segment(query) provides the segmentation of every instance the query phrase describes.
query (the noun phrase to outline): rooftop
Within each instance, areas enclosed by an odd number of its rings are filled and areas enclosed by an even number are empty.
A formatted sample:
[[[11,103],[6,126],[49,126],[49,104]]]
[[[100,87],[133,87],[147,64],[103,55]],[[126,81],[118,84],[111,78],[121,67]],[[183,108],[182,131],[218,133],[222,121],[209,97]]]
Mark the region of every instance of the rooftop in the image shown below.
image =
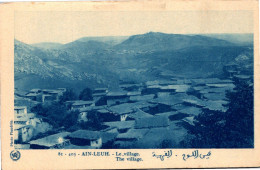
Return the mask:
[[[31,89],[30,92],[36,92],[41,91],[41,89]]]
[[[151,95],[144,95],[134,96],[130,96],[130,100],[135,101],[143,101],[152,100],[153,99],[155,95],[153,94],[149,94]]]
[[[207,93],[202,95],[209,100],[225,100],[226,99],[226,95],[224,90],[222,93]]]
[[[40,139],[35,140],[28,142],[31,144],[40,145],[50,147],[60,143],[62,142],[58,140],[61,139],[62,139],[70,134],[69,132],[62,132],[57,134],[56,134],[45,137]]]
[[[143,111],[138,108],[137,108],[134,113],[132,113],[128,116],[135,119],[138,119],[146,117],[152,117],[152,115]]]
[[[195,105],[202,107],[206,106],[206,102],[202,100],[197,98],[198,99],[183,99],[184,102]]]
[[[221,84],[223,83],[219,84],[205,84],[210,87],[214,87],[218,88],[221,87],[219,88],[223,87],[232,89],[236,86],[232,83],[226,84]]]
[[[94,91],[97,91],[102,90],[103,91],[108,90],[108,88],[95,88]]]
[[[167,117],[165,116],[152,116],[154,117],[149,117],[138,119],[135,121],[135,128],[137,129],[148,128],[161,127],[165,127],[169,126],[169,121]]]
[[[119,96],[125,96],[128,94],[125,92],[110,92],[106,94],[106,95],[110,97]]]
[[[223,104],[227,104],[227,101],[221,100],[217,100],[219,101],[207,101],[207,104],[202,108],[207,108],[207,109],[215,111],[219,111],[226,112],[227,110],[227,108],[223,106]]]
[[[158,96],[158,98],[152,100],[153,103],[159,103],[169,105],[173,105],[183,103],[183,99],[198,99],[194,96],[188,95],[185,93],[178,93],[174,95],[164,96]]]
[[[102,143],[106,143],[110,141],[113,141],[116,137],[118,134],[119,133],[111,133],[103,132],[101,133],[102,139]]]
[[[191,115],[195,115],[196,116],[200,114],[201,113],[201,109],[196,107],[188,107],[186,108],[178,111],[178,112],[187,114]]]
[[[169,86],[161,87],[162,90],[173,89],[177,92],[185,92],[191,87],[188,85],[167,85]]]
[[[159,83],[159,81],[155,81],[157,80],[153,81],[147,81],[146,84],[147,86],[158,85]]]
[[[128,132],[119,134],[117,137],[117,139],[139,139],[143,137],[149,130],[150,129],[130,129]]]
[[[64,146],[64,149],[95,149],[95,147],[91,146],[86,145],[88,146],[79,146],[71,144],[69,145]]]
[[[27,109],[27,107],[25,106],[14,106],[15,111],[16,110]]]
[[[92,101],[88,101],[78,100],[80,101],[75,101],[72,105],[74,106],[79,105],[83,105],[95,103]]]
[[[103,106],[86,106],[88,107],[80,108],[79,109],[80,112],[84,112],[88,111],[95,110],[105,109],[107,107]]]
[[[135,91],[131,92],[128,92],[127,95],[130,96],[134,96],[141,95],[141,92],[139,91]]]
[[[216,83],[222,82],[221,81],[221,80],[217,78],[202,78],[200,79],[191,79],[192,83],[199,84]]]
[[[104,113],[102,114],[107,113],[108,113],[110,112],[106,109],[101,109],[96,111],[100,112],[98,113]]]
[[[14,127],[15,130],[18,130],[19,129],[28,127],[29,128],[33,126],[29,125],[25,125],[19,124],[15,124]]]
[[[136,121],[117,121],[113,122],[104,122],[104,126],[105,125],[112,127],[115,127],[119,129],[123,129],[132,128],[134,126],[135,122]]]
[[[29,93],[25,95],[28,97],[33,97],[38,95],[34,93],[33,93]]]
[[[249,75],[248,75],[233,75],[236,77],[242,79],[249,79],[253,77]]]
[[[132,112],[134,107],[134,103],[125,103],[121,104],[109,107],[108,110],[109,110],[113,112],[119,114],[123,114],[130,113]]]
[[[108,93],[95,93],[94,92],[93,97],[102,96],[104,96]]]
[[[86,139],[91,140],[95,140],[101,137],[101,136],[100,132],[96,131],[82,130],[78,130],[74,132],[73,132],[69,135],[67,136],[70,138]]]

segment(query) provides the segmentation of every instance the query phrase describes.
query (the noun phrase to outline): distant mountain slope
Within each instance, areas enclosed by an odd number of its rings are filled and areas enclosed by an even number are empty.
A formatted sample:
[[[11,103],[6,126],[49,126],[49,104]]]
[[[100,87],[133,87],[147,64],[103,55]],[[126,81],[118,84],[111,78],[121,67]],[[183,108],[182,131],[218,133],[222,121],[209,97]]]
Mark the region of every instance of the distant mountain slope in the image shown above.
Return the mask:
[[[126,50],[147,51],[160,51],[171,50],[175,50],[192,47],[195,46],[229,46],[233,45],[233,44],[227,41],[198,35],[191,36],[193,35],[170,34],[159,33],[151,32],[150,32],[145,34],[139,35],[135,35],[130,37],[122,43],[115,46],[114,49],[119,50]]]
[[[96,58],[91,60],[83,57],[81,55],[75,54],[68,49],[64,50],[43,50],[21,42],[15,39],[14,59],[15,71],[15,87],[22,89],[28,89],[36,87],[39,88],[64,87],[72,87],[81,89],[87,86],[92,87],[104,84],[114,83],[117,78],[118,77],[112,74],[107,70],[105,65]]]
[[[84,56],[86,56],[97,52],[102,51],[110,47],[111,46],[103,42],[93,41],[82,41],[76,40],[78,41],[73,41],[73,42],[62,45],[59,49],[61,50],[68,51],[72,53],[76,54],[81,57]]]
[[[242,45],[252,45],[254,41],[254,34],[203,34],[203,36],[214,38],[225,40],[231,42],[235,44]]]
[[[39,48],[48,50],[49,49],[55,49],[59,48],[64,44],[58,43],[47,42],[44,42],[40,43],[30,44],[31,46]]]
[[[84,42],[91,41],[96,41],[105,43],[110,45],[114,45],[112,46],[119,44],[128,38],[130,37],[128,36],[101,36],[99,37],[84,37],[77,40],[80,41]]]
[[[61,46],[57,49],[44,49],[32,46],[15,40],[14,58],[15,74],[15,86],[20,89],[41,88],[71,87],[79,91],[86,87],[102,87],[117,88],[120,80],[140,82],[144,82],[148,80],[167,79],[174,76],[185,77],[220,77],[223,73],[223,66],[236,60],[247,59],[246,65],[250,65],[253,57],[253,46],[245,46],[234,44],[224,40],[198,35],[182,35],[158,33],[149,33],[141,35],[135,35],[130,37],[121,43],[113,46],[103,42],[88,40],[84,41],[78,40]]]

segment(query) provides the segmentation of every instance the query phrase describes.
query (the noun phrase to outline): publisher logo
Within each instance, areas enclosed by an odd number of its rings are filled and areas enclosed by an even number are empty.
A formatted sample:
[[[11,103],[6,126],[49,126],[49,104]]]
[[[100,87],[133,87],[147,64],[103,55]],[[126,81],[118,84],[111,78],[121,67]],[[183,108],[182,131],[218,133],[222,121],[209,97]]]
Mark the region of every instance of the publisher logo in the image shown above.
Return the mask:
[[[11,159],[14,161],[16,161],[20,159],[21,153],[17,150],[13,150],[10,154]]]

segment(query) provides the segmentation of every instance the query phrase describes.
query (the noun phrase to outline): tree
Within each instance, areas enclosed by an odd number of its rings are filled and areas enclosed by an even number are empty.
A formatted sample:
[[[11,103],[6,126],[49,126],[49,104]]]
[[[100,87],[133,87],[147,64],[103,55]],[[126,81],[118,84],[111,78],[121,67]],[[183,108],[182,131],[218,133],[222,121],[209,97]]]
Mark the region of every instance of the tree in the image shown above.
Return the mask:
[[[79,96],[79,99],[82,100],[93,100],[92,94],[92,90],[90,88],[86,88],[82,91],[81,92]]]
[[[55,127],[55,128],[63,126],[63,121],[65,117],[68,113],[67,108],[63,105],[56,103],[51,104],[53,105],[47,106],[45,108],[47,112],[46,113],[46,118],[50,121],[47,123],[49,123]]]
[[[60,103],[64,103],[64,102],[72,100],[76,100],[77,99],[77,95],[76,94],[72,89],[67,89],[69,90],[66,90],[60,98]]]
[[[87,114],[88,121],[86,122],[81,122],[80,125],[82,129],[95,130],[101,130],[103,127],[96,111],[89,111]]]
[[[236,86],[234,89],[234,92],[228,92],[226,95],[230,102],[226,105],[228,109],[226,113],[226,121],[227,119],[226,128],[230,130],[228,136],[228,140],[232,140],[234,141],[233,145],[235,146],[233,147],[253,147],[254,143],[254,96],[253,85],[249,85],[247,81],[235,78],[234,82]]]
[[[185,141],[184,147],[186,146],[185,145],[192,148],[220,148],[225,147],[226,136],[226,132],[224,127],[225,121],[225,113],[224,113],[220,111],[214,111],[207,109],[203,109],[203,112],[199,114],[199,115],[195,117],[194,125],[196,126],[192,127],[189,127],[188,131],[190,136],[193,136],[188,140],[190,141]]]
[[[67,113],[67,114],[64,118],[63,122],[63,126],[68,129],[69,129],[74,126],[77,125],[78,121],[78,119],[80,112],[77,110],[73,111],[71,111]]]
[[[45,118],[47,110],[44,108],[42,104],[37,104],[37,105],[31,108],[31,112],[38,114],[36,115],[44,116]]]

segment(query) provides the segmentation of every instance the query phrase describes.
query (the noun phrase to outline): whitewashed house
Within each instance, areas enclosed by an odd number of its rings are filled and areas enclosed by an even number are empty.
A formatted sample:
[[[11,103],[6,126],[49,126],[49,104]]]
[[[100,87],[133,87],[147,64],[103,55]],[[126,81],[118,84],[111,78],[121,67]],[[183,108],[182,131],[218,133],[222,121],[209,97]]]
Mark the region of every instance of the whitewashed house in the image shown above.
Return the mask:
[[[26,125],[16,124],[14,127],[14,142],[17,143],[21,143],[29,141],[33,136],[33,129],[31,125]]]

